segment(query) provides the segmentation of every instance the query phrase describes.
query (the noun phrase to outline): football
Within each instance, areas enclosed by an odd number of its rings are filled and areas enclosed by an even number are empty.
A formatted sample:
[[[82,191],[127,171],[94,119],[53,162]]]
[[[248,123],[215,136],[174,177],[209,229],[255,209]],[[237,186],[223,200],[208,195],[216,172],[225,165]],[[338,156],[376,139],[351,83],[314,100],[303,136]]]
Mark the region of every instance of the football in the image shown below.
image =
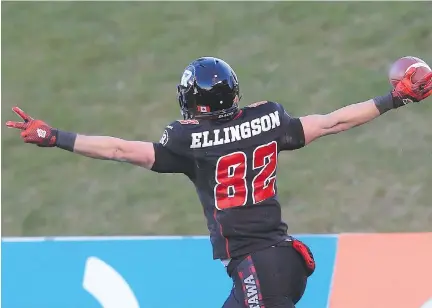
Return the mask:
[[[428,73],[432,71],[428,64],[424,61],[416,57],[411,56],[407,56],[399,59],[394,62],[391,66],[389,70],[389,81],[394,88],[397,83],[401,80],[408,69],[412,67],[416,67],[418,69],[412,77],[412,82],[416,82]]]

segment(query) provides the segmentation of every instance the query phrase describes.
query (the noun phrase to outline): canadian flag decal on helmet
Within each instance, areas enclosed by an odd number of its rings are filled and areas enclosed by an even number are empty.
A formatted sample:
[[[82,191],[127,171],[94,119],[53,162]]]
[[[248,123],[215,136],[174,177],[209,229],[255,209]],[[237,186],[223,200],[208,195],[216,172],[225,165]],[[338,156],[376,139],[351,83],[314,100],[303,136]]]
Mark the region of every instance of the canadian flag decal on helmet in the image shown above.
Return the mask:
[[[200,112],[210,112],[210,107],[208,106],[197,106],[197,111]]]

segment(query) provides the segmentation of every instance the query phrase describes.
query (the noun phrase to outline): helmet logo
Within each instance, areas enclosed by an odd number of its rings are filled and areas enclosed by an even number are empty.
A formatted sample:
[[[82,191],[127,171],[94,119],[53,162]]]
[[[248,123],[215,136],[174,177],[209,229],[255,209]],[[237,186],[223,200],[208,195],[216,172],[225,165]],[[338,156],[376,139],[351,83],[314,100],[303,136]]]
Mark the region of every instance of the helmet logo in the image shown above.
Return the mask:
[[[181,83],[180,81],[181,86],[188,87],[188,83],[192,76],[192,72],[189,70],[185,70],[181,78]]]

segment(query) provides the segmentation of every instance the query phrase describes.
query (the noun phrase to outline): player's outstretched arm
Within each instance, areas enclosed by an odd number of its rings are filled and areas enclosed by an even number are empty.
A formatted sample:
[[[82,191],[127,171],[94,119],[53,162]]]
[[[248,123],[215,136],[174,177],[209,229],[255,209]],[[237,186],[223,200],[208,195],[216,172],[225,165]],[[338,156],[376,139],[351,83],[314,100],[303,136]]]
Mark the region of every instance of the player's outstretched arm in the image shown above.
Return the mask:
[[[146,168],[151,169],[155,160],[155,154],[154,147],[152,142],[136,141],[130,141],[118,138],[107,136],[96,136],[76,135],[75,142],[73,148],[73,152],[87,157],[98,159],[126,162]],[[61,139],[61,134],[59,134],[59,135]]]
[[[30,143],[35,144],[41,147],[56,147],[88,157],[98,159],[120,161],[126,162],[146,168],[151,169],[155,161],[155,152],[153,143],[149,142],[133,141],[129,141],[118,138],[107,136],[86,136],[54,129],[44,122],[40,120],[34,119],[25,113],[18,107],[14,107],[13,110],[18,116],[22,118],[23,122],[7,121],[6,126],[21,130],[21,137],[25,143]]]
[[[338,133],[371,121],[389,110],[398,108],[412,102],[419,102],[432,95],[432,73],[427,75],[419,81],[414,84],[410,79],[417,69],[413,68],[408,71],[404,77],[390,93],[384,96],[380,96],[370,100],[346,106],[328,114],[322,115],[310,115],[299,118],[302,124],[305,137],[305,145],[323,136]]]

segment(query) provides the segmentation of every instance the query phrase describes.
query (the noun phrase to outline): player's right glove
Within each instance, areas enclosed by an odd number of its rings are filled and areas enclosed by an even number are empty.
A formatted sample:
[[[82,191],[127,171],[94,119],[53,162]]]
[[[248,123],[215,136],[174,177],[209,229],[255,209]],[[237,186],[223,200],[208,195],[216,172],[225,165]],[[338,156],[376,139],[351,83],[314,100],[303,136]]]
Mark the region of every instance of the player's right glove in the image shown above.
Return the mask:
[[[25,122],[7,121],[5,125],[11,128],[15,128],[21,130],[21,137],[25,143],[30,143],[35,144],[41,147],[52,147],[56,146],[58,130],[51,127],[43,121],[34,119],[25,113],[18,107],[13,107],[12,110]]]
[[[403,78],[396,86],[391,92],[394,108],[397,108],[406,104],[415,102],[419,102],[423,100],[432,95],[432,72],[426,75],[420,80],[414,83],[412,81],[412,76],[416,73],[416,68],[410,68],[406,73]]]

